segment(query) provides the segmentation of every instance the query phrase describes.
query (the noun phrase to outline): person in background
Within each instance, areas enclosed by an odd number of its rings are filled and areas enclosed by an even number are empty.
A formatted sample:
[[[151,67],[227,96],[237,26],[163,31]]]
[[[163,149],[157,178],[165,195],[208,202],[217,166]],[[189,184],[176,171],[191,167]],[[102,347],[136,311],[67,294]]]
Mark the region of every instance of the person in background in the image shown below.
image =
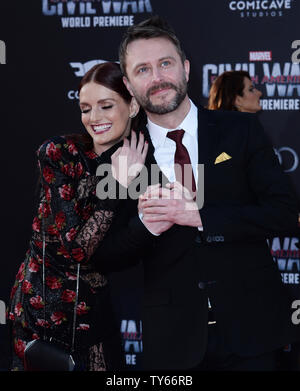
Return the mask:
[[[207,108],[211,110],[224,110],[245,112],[254,113],[261,111],[260,99],[262,94],[254,85],[251,79],[249,72],[245,71],[225,71],[214,80],[210,89]],[[300,214],[299,212],[298,221],[298,225],[300,228]]]
[[[136,135],[139,107],[135,99],[131,97],[122,81],[122,75],[118,63],[108,62],[93,67],[83,77],[79,86],[79,102],[81,118],[87,133],[52,137],[38,148],[37,155],[40,174],[38,206],[33,220],[31,237],[25,259],[21,264],[12,289],[8,316],[12,332],[12,361],[11,370],[24,370],[24,349],[29,341],[43,337],[45,333],[48,338],[69,350],[74,330],[75,334],[74,357],[77,370],[88,371],[116,370],[122,368],[121,346],[119,328],[113,312],[106,273],[118,267],[108,262],[103,273],[99,271],[101,260],[101,253],[97,252],[98,244],[104,240],[119,208],[119,200],[100,200],[96,194],[96,187],[101,179],[96,173],[97,167],[103,163],[114,163],[114,157],[122,153],[132,162],[144,163],[147,147],[142,134],[137,142]],[[76,266],[80,262],[78,305],[76,309],[76,323],[73,330],[73,317],[76,289]],[[46,266],[45,281],[46,294],[43,298],[42,270],[43,254],[43,235],[45,235],[45,262]],[[134,178],[128,176],[128,184]],[[132,131],[131,140],[127,139]]]
[[[251,79],[250,74],[246,71],[226,71],[218,76],[213,82],[210,90],[207,108],[211,110],[225,110],[255,113],[261,110],[260,99],[262,92],[256,89]]]

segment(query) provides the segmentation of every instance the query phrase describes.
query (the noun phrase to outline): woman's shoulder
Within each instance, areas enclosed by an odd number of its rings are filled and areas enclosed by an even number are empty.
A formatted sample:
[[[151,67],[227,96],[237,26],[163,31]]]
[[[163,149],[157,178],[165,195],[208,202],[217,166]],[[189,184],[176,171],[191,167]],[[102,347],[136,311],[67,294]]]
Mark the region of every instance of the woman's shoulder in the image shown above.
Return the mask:
[[[60,136],[53,136],[46,140],[41,144],[37,150],[37,155],[39,159],[45,159],[47,158],[53,161],[57,161],[74,159],[79,158],[79,148],[78,144],[74,141],[72,137],[67,135]]]

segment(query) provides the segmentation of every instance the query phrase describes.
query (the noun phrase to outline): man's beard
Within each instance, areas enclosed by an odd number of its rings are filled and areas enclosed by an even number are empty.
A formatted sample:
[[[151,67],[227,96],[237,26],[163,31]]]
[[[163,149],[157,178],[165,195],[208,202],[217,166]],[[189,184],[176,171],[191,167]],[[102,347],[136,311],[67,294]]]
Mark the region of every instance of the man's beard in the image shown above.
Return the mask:
[[[151,113],[156,114],[164,114],[169,113],[177,109],[187,95],[187,82],[184,76],[181,81],[177,86],[172,83],[168,82],[163,82],[152,87],[147,91],[146,96],[141,96],[137,94],[135,90],[133,90],[135,98],[144,110]],[[164,88],[170,88],[175,90],[176,94],[172,100],[168,102],[164,102],[156,105],[151,102],[150,97],[151,93]]]

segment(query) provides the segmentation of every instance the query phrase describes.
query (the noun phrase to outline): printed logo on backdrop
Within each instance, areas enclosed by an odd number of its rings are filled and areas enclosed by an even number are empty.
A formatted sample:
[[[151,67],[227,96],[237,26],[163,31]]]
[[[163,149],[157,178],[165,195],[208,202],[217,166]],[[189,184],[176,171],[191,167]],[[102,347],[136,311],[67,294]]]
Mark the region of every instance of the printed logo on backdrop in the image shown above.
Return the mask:
[[[81,78],[87,72],[95,65],[106,62],[109,60],[95,59],[97,60],[90,60],[86,62],[82,63],[83,62],[73,62],[69,63],[70,66],[73,70],[74,75]],[[69,100],[79,99],[78,92],[77,90],[69,90],[67,94]]]
[[[134,320],[122,320],[121,325],[121,333],[123,340],[123,345],[125,356],[125,361],[126,365],[131,366],[135,366],[137,363],[137,355],[142,352],[143,348],[142,343],[142,322],[140,321],[138,322]]]
[[[263,111],[270,111],[274,110],[289,111],[300,110],[300,63],[291,61],[291,44],[287,42],[287,60],[280,61],[272,55],[272,51],[268,50],[264,50],[250,51],[248,59],[245,62],[231,63],[207,64],[203,65],[203,97],[208,98],[211,85],[214,79],[219,75],[225,71],[236,70],[243,70],[248,71],[256,87],[262,92],[261,105]]]
[[[286,284],[293,285],[299,285],[300,259],[300,249],[298,249],[297,245],[299,242],[299,238],[291,237],[280,238],[276,237],[269,241],[269,244],[274,261],[277,265],[282,277],[282,281]]]
[[[293,0],[246,0],[230,1],[228,3],[229,10],[234,13],[239,15],[242,18],[250,18],[281,17],[285,15],[287,11],[292,9]]]
[[[83,28],[94,28],[130,26],[135,24],[135,15],[147,13],[152,13],[152,6],[150,0],[72,0],[42,0],[42,11],[43,15],[59,18],[62,28],[66,29]]]

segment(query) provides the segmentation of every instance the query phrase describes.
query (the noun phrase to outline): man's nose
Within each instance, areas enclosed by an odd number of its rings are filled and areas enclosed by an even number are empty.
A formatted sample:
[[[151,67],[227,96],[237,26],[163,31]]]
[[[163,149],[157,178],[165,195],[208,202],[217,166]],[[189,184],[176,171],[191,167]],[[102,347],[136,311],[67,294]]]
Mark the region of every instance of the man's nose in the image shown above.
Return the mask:
[[[162,81],[162,76],[161,69],[159,68],[154,68],[152,74],[152,81],[157,82]]]

